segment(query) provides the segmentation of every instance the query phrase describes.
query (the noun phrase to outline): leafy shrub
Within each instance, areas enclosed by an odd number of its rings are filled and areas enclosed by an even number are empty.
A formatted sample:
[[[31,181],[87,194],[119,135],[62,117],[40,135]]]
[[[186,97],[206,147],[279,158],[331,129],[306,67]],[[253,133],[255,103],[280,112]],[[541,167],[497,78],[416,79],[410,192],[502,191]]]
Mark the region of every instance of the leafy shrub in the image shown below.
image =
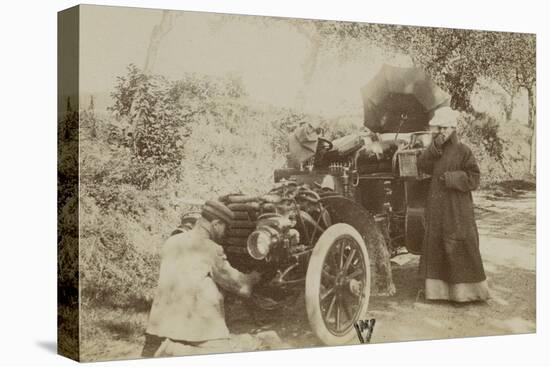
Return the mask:
[[[59,123],[58,136],[58,187],[57,204],[58,226],[58,284],[60,291],[58,297],[60,304],[77,307],[78,303],[78,191],[79,168],[78,161],[79,137],[79,112],[72,109],[68,99],[67,110],[63,118]]]
[[[272,108],[268,112],[244,102],[240,97],[245,95],[238,81],[234,79],[207,78],[196,75],[186,76],[182,81],[172,82],[160,77],[141,77],[137,69],[130,67],[128,75],[121,79],[113,96],[116,101],[110,109],[112,116],[85,110],[81,115],[81,273],[82,295],[86,302],[100,302],[116,306],[134,306],[149,300],[156,284],[159,262],[159,249],[166,237],[180,221],[181,213],[192,208],[184,203],[186,198],[210,199],[227,192],[262,192],[272,181],[273,169],[284,164],[281,155],[273,150],[273,141],[282,141],[279,134],[287,134],[272,127],[286,114]],[[281,152],[287,148],[281,145]]]
[[[464,136],[477,145],[482,145],[487,154],[497,160],[502,162],[503,156],[503,150],[504,150],[502,138],[498,135],[499,127],[499,123],[495,118],[481,113],[477,118],[471,115],[466,115],[463,121],[462,128],[461,130]]]
[[[481,187],[486,187],[496,182],[523,176],[528,170],[529,157],[528,128],[516,123],[505,123],[483,114],[476,116],[464,114],[459,122],[457,132],[461,139],[470,147],[476,158],[481,171]]]
[[[109,136],[118,141],[118,146],[130,148],[133,154],[131,159],[135,164],[135,173],[142,172],[133,178],[139,181],[141,187],[146,188],[155,180],[168,177],[180,163],[183,142],[180,130],[184,125],[179,104],[177,103],[178,95],[173,93],[174,83],[168,81],[163,77],[145,75],[133,65],[129,65],[127,76],[119,77],[113,93],[114,104],[108,108],[120,122],[119,127],[110,126]]]
[[[111,95],[114,102],[113,106],[108,107],[108,110],[114,112],[116,117],[119,118],[129,115],[133,101],[139,85],[143,82],[146,77],[134,64],[130,64],[127,68],[127,75],[117,77],[117,83]]]

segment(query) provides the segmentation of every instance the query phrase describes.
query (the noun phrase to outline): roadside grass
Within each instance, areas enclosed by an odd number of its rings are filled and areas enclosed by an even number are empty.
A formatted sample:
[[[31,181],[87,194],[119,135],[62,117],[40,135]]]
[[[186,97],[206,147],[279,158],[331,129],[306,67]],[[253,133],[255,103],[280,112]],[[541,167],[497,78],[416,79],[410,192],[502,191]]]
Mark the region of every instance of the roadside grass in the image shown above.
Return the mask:
[[[119,308],[90,306],[83,306],[81,314],[81,357],[83,361],[139,358],[143,341],[145,329],[148,313]]]

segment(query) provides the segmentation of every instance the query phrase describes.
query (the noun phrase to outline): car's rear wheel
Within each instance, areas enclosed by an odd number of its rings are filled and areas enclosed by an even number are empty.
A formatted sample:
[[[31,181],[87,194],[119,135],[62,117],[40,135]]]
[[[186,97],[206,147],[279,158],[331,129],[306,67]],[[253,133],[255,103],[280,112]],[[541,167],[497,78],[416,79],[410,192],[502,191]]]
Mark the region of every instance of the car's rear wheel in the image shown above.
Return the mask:
[[[337,345],[351,343],[357,336],[354,326],[355,322],[365,319],[370,296],[370,264],[366,245],[358,231],[348,224],[339,223],[331,226],[321,235],[313,251],[310,259],[306,276],[305,295],[307,313],[311,327],[319,339],[326,345]]]

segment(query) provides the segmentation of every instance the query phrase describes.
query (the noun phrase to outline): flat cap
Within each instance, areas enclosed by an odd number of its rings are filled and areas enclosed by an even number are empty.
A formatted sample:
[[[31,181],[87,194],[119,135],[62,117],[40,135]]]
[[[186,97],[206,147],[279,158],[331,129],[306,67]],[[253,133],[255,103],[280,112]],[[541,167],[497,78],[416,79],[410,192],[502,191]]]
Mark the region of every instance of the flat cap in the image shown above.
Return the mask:
[[[461,114],[459,112],[449,107],[442,107],[435,110],[433,118],[429,121],[429,126],[452,127],[456,127],[458,118]]]
[[[219,219],[229,225],[233,219],[234,221],[234,215],[232,211],[226,206],[222,203],[218,201],[214,200],[208,200],[203,206],[201,213],[202,217],[209,221],[211,221],[215,219]]]

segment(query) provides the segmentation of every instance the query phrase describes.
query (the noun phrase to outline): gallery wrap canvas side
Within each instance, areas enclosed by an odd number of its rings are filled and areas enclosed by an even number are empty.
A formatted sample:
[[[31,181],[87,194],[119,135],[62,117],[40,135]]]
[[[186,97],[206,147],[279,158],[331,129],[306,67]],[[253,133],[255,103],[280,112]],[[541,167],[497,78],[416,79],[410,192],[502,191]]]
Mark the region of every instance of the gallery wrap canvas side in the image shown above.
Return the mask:
[[[81,362],[360,344],[366,349],[373,343],[527,333],[536,332],[535,154],[536,38],[534,34],[122,7],[79,5],[58,14],[58,353]]]

